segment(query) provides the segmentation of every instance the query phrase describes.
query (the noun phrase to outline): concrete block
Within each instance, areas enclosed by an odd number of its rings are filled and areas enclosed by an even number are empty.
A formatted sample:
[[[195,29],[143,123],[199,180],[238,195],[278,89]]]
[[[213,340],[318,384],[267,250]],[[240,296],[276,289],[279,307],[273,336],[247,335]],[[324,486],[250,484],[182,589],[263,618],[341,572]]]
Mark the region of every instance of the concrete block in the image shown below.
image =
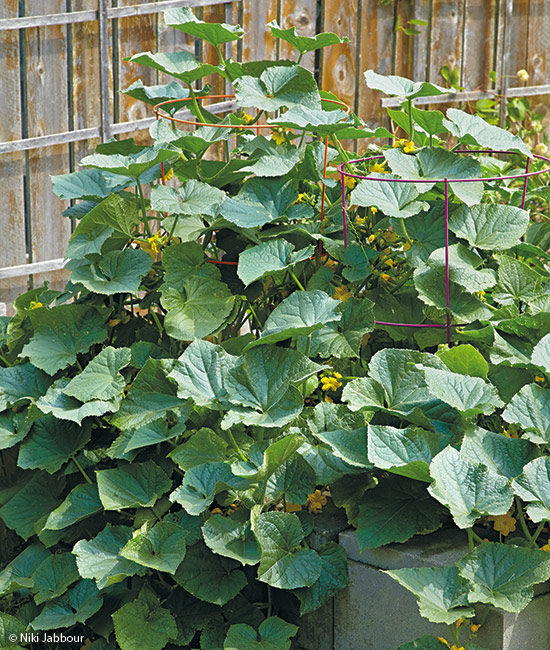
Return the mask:
[[[550,646],[550,592],[533,599],[523,611],[517,614],[504,613],[503,646],[504,650],[547,650]]]
[[[300,619],[297,639],[299,646],[305,650],[335,650],[334,645],[334,600],[332,599],[318,610]]]

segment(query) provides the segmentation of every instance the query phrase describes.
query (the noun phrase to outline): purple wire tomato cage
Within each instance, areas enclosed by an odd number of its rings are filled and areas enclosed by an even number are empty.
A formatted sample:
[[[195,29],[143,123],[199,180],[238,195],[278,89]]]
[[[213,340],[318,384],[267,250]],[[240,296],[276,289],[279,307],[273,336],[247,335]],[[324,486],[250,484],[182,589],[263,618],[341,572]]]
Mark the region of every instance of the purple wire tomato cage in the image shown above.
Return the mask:
[[[375,321],[377,325],[393,327],[433,328],[445,328],[447,333],[447,344],[450,345],[451,328],[458,326],[452,324],[449,311],[450,307],[449,253],[449,183],[466,183],[500,181],[519,179],[524,179],[522,201],[521,208],[525,208],[528,178],[550,172],[550,166],[538,171],[529,172],[531,158],[527,158],[526,166],[524,174],[483,178],[470,178],[466,179],[456,178],[428,179],[424,178],[416,179],[402,179],[367,176],[350,173],[344,169],[346,163],[342,163],[337,167],[341,177],[342,191],[344,239],[344,247],[347,247],[347,213],[345,177],[359,180],[395,183],[443,183],[445,199],[445,265],[446,287],[446,324],[407,323],[402,323]],[[478,150],[459,150],[455,153],[466,154],[518,154],[514,151]],[[384,155],[377,155],[348,161],[347,164],[367,162],[375,160],[384,159]],[[550,163],[550,158],[533,154],[533,158],[539,159]]]

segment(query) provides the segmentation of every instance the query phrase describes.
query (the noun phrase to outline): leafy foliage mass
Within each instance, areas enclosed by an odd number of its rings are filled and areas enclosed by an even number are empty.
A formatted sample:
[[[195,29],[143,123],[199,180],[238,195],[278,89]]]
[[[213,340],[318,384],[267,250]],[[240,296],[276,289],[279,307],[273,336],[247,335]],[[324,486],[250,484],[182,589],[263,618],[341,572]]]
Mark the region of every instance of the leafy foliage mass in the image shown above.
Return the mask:
[[[367,85],[403,99],[402,109],[389,111],[393,130],[368,131],[358,117],[341,109],[299,62],[303,54],[341,41],[334,33],[305,38],[271,23],[272,34],[296,48],[298,61],[238,63],[224,58],[222,45],[243,38],[241,27],[200,22],[189,9],[169,9],[165,22],[209,44],[219,52],[219,65],[199,63],[189,52],[137,54],[130,59],[176,78],[162,87],[135,83],[125,92],[172,114],[185,102],[202,126],[185,132],[160,119],[151,129],[152,146],[138,146],[133,140],[111,141],[83,160],[84,170],[52,179],[56,195],[78,201],[64,213],[77,221],[66,254],[70,280],[63,292],[37,287],[15,300],[15,317],[0,319],[0,446],[3,462],[18,465],[16,480],[0,490],[0,518],[23,542],[0,574],[0,647],[16,649],[10,633],[74,628],[93,640],[91,650],[123,649],[288,650],[295,641],[297,615],[312,612],[347,585],[346,557],[338,544],[311,545],[314,518],[330,497],[356,528],[360,548],[374,548],[451,525],[467,530],[472,551],[455,566],[390,571],[391,576],[418,597],[421,614],[449,626],[457,648],[460,619],[473,617],[476,602],[517,613],[531,600],[533,584],[550,578],[550,555],[537,548],[550,514],[550,346],[548,225],[540,216],[549,194],[534,177],[523,202],[523,183],[472,180],[516,171],[531,154],[521,139],[460,110],[421,111],[412,99],[447,91],[434,85],[366,72]],[[239,109],[222,119],[203,106],[200,82],[214,73],[233,85]],[[369,145],[366,161],[353,164],[343,143],[389,137],[394,146]],[[349,172],[371,180],[346,179],[349,245],[345,247],[341,182],[333,167],[342,162]],[[445,289],[444,182],[449,182],[449,306]],[[426,636],[404,648],[445,648],[444,642]],[[375,320],[437,327],[375,326]],[[446,316],[452,321],[452,346],[445,345]],[[479,150],[508,151],[505,159]],[[479,529],[492,521],[497,532]]]

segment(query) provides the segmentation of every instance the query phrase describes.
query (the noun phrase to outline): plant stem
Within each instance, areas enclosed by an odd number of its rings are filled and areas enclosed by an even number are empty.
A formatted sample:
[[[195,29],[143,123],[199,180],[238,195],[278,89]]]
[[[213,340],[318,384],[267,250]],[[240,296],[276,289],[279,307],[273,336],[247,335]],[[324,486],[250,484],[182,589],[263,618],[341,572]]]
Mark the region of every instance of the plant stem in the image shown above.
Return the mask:
[[[171,240],[175,231],[177,224],[181,215],[177,214],[175,218],[172,227],[169,232],[168,234],[167,245]]]
[[[143,222],[148,236],[151,236],[151,232],[149,226],[146,210],[145,199],[142,186],[137,177],[136,179],[136,185],[138,190],[138,194],[140,199],[140,204],[142,215]]]
[[[251,302],[248,302],[249,307],[252,313],[254,318],[256,321],[258,330],[261,329],[262,326],[260,321],[257,315]]]
[[[192,100],[192,103],[197,113],[196,117],[198,121],[204,122],[204,119],[199,105],[197,101],[196,95],[193,88],[191,84],[188,84],[189,93]]]
[[[271,588],[268,584],[267,587],[268,602],[267,613],[267,618],[271,617],[272,611],[272,597]]]
[[[474,540],[474,534],[471,528],[467,530],[469,547],[470,551],[473,551],[475,547]]]
[[[297,277],[292,270],[289,270],[289,272],[292,277],[301,291],[306,291],[306,290],[301,283]]]
[[[350,166],[348,157],[336,135],[333,134],[331,137],[333,143],[336,147],[343,161],[346,168],[350,173],[354,173],[355,170]]]
[[[530,542],[533,541],[527,525],[525,521],[523,509],[521,503],[521,501],[518,496],[515,496],[515,503],[518,514],[518,518],[523,532],[527,540]]]
[[[529,547],[537,545],[536,544],[537,540],[545,525],[547,523],[544,519],[539,525],[535,531],[533,535],[529,544]]]
[[[409,136],[411,141],[413,141],[413,128],[412,107],[412,101],[410,98],[407,102],[408,107],[409,125]]]
[[[93,483],[80,464],[77,460],[75,456],[72,456],[72,460],[73,460],[78,469],[84,477],[86,481],[90,484],[94,484]]]
[[[158,340],[159,344],[162,340],[163,335],[163,331],[162,326],[155,311],[153,310],[148,311],[151,315],[159,332],[159,336]]]

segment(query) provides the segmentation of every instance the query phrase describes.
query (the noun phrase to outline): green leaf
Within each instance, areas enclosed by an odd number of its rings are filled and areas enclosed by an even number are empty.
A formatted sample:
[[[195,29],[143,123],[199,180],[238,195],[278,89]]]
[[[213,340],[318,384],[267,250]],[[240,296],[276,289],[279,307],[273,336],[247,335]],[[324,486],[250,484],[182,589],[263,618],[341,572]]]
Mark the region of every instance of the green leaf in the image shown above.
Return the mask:
[[[117,642],[122,650],[140,650],[144,648],[151,650],[162,650],[167,644],[170,639],[175,639],[178,633],[176,622],[168,610],[140,599],[127,603],[112,614]]]
[[[381,180],[361,180],[351,194],[351,204],[367,207],[375,207],[380,210],[387,216],[404,219],[415,215],[422,211],[426,211],[430,208],[428,203],[417,200],[420,194],[412,183],[389,182]],[[390,175],[384,175],[385,179],[397,178]]]
[[[111,194],[119,192],[123,190],[131,184],[131,180],[126,177],[97,169],[93,168],[78,171],[67,174],[57,175],[51,176],[52,184],[52,191],[60,198],[66,200],[82,199],[89,200],[99,200],[107,197]]]
[[[99,253],[104,242],[112,233],[109,229],[121,236],[131,238],[137,225],[141,222],[141,218],[136,201],[124,196],[116,194],[111,194],[91,210],[82,218],[72,234],[66,253],[67,258],[77,258],[81,255],[92,253]]]
[[[430,472],[435,481],[428,489],[432,496],[449,509],[457,526],[461,528],[470,528],[478,518],[484,515],[505,515],[512,505],[513,493],[508,484],[508,479],[492,472],[483,464],[471,461],[452,447],[447,447],[434,458],[430,466]]]
[[[119,450],[122,456],[110,456],[119,458],[122,457],[126,458],[125,454],[146,447],[168,441],[176,437],[180,436],[185,427],[185,418],[180,418],[177,424],[169,429],[167,420],[162,417],[136,429],[125,430],[113,445],[121,445]]]
[[[544,389],[534,384],[530,384],[523,387],[512,399],[502,414],[503,419],[510,424],[517,424],[526,430],[525,437],[537,444],[547,444],[550,440],[550,391]]]
[[[386,94],[409,99],[428,96],[446,94],[453,91],[428,82],[414,82],[406,78],[394,75],[381,75],[376,73],[372,70],[368,70],[364,73],[366,82],[368,87],[385,93]]]
[[[435,135],[446,132],[447,130],[443,124],[444,114],[437,110],[427,110],[419,109],[413,106],[412,109],[412,114],[414,122],[424,130],[429,135]]]
[[[99,496],[97,486],[94,484],[83,483],[75,486],[62,503],[54,510],[49,515],[44,526],[45,529],[54,530],[60,530],[80,521],[102,510],[102,506]]]
[[[176,582],[195,597],[210,603],[218,605],[223,605],[234,598],[244,587],[247,583],[247,579],[243,571],[239,569],[239,563],[231,559],[212,553],[203,543],[199,542],[188,548],[186,555],[175,575]]]
[[[496,409],[504,405],[498,396],[496,388],[491,384],[478,377],[473,377],[434,368],[424,368],[425,376],[429,392],[436,398],[458,410],[466,417],[471,417],[480,414],[490,415]]]
[[[25,363],[11,367],[4,367],[0,368],[0,411],[13,407],[19,406],[42,396],[46,392],[52,380],[43,372],[29,363]]]
[[[233,41],[239,40],[244,36],[245,32],[240,26],[221,23],[214,23],[202,21],[196,17],[191,9],[187,7],[181,7],[179,8],[169,8],[164,11],[164,20],[166,24],[194,37],[204,40],[214,46]]]
[[[0,573],[0,594],[5,595],[26,588],[32,588],[33,584],[33,576],[36,570],[44,560],[48,558],[51,554],[43,545],[37,543],[29,545],[10,562],[8,563]]]
[[[419,151],[418,157],[424,176],[428,178],[443,179],[471,179],[481,177],[481,167],[478,161],[468,156],[461,157],[460,155],[439,147],[435,148],[430,147]],[[450,182],[450,188],[458,198],[469,206],[480,203],[483,195],[484,186],[482,182],[466,182],[454,183]]]
[[[177,82],[171,82],[167,84],[145,86],[140,78],[125,89],[122,92],[127,95],[152,106],[163,103],[162,109],[172,115],[186,103],[177,100],[189,98],[189,91],[185,89]],[[164,103],[172,99],[176,101],[169,104]]]
[[[315,551],[299,546],[304,537],[304,532],[297,514],[273,511],[259,514],[254,523],[254,531],[261,550],[261,561],[258,570],[258,579],[274,587],[282,589],[293,589],[312,586],[319,578],[323,567],[321,559]]]
[[[34,528],[42,524],[50,512],[60,505],[56,495],[63,489],[63,482],[58,478],[54,479],[45,473],[36,471],[31,477],[13,486],[9,496],[0,509],[0,517],[8,528],[13,529],[21,537],[26,540],[37,532]]]
[[[73,549],[80,575],[84,578],[95,579],[99,590],[111,585],[120,582],[129,576],[145,574],[146,568],[122,557],[121,550],[132,537],[132,529],[125,526],[114,526],[109,524],[94,538],[90,540],[81,540],[76,543]]]
[[[281,126],[314,133],[317,135],[345,134],[344,137],[349,137],[348,131],[359,130],[355,128],[357,122],[343,110],[325,110],[300,106],[294,106],[288,111],[272,120],[274,127]],[[369,137],[369,132],[363,131],[361,132],[364,137]]]
[[[86,353],[92,345],[103,341],[107,335],[107,331],[103,319],[96,310],[88,305],[70,304],[58,306],[52,309],[36,309],[28,313],[34,330],[34,334],[29,343],[24,346],[22,354],[28,357],[33,365],[52,375],[59,370],[75,363],[78,354]]]
[[[546,456],[532,460],[523,467],[523,473],[512,481],[512,486],[514,491],[520,498],[529,503],[527,507],[527,511],[532,521],[536,523],[541,521],[550,519],[550,457]]]
[[[550,334],[546,334],[536,345],[533,350],[531,361],[533,364],[543,369],[545,372],[550,374]]]
[[[481,353],[470,344],[464,344],[440,351],[436,354],[444,363],[451,372],[486,379],[489,369],[489,365]]]
[[[490,125],[478,115],[472,115],[458,109],[450,108],[447,111],[447,119],[443,121],[444,126],[456,137],[464,144],[471,145],[479,145],[483,148],[499,151],[516,151],[532,158],[532,154],[520,137],[496,126]]]
[[[109,171],[113,173],[137,179],[145,172],[151,169],[160,163],[170,158],[175,156],[175,152],[166,148],[162,144],[149,147],[144,147],[136,151],[124,155],[120,153],[107,154],[103,153],[95,153],[85,157],[80,162],[81,165],[97,168]],[[136,60],[141,55],[134,55],[130,61]],[[183,51],[177,54],[184,54]],[[188,52],[184,52],[190,56]]]
[[[543,285],[546,278],[538,273],[528,265],[520,261],[507,256],[498,257],[499,264],[498,273],[498,285],[493,292],[493,296],[496,301],[502,304],[507,305],[517,304],[520,300],[524,302],[531,303],[540,295],[545,291]]]
[[[282,219],[292,211],[294,201],[299,197],[290,181],[281,179],[265,179],[253,178],[244,183],[236,197],[227,197],[220,207],[219,212],[222,217],[228,221],[243,228],[254,228]]]
[[[293,244],[283,239],[274,239],[243,251],[240,255],[237,274],[246,286],[259,279],[277,272],[286,270],[307,259],[313,254],[313,246],[308,246],[295,252]]]
[[[536,448],[526,438],[516,439],[477,428],[466,432],[460,450],[461,455],[475,462],[481,462],[491,471],[511,479],[521,474],[526,464],[533,459],[536,453]]]
[[[371,469],[372,465],[367,456],[367,432],[366,425],[362,423],[356,423],[360,425],[353,428],[343,428],[336,423],[327,431],[314,431],[315,436],[330,447],[335,455],[353,466]],[[320,405],[316,406],[317,411]]]
[[[141,529],[135,532],[133,536],[120,551],[121,556],[137,564],[157,570],[174,574],[186,554],[186,542],[187,534],[184,528],[175,523],[164,521],[159,521],[149,530]]]
[[[0,612],[0,644],[3,650],[24,650],[18,642],[24,635],[26,627],[19,619],[4,612]]]
[[[550,557],[544,551],[514,546],[510,544],[484,543],[457,563],[461,576],[470,581],[469,602],[478,602],[489,603],[506,611],[519,612],[529,603],[533,595],[532,585],[547,580],[550,576]]]
[[[49,556],[42,562],[33,574],[33,581],[34,599],[37,605],[47,601],[62,595],[72,583],[80,578],[77,568],[74,556],[70,553],[57,553]]]
[[[342,314],[337,309],[339,301],[332,298],[322,291],[317,290],[313,291],[296,291],[282,301],[271,313],[265,322],[263,331],[259,339],[249,344],[248,348],[258,345],[276,342],[301,335],[307,335],[328,323],[341,320]]]
[[[29,435],[20,447],[17,465],[23,469],[44,469],[51,475],[56,472],[90,440],[91,430],[86,426],[80,427],[75,424],[61,422],[56,418],[50,416],[37,419],[33,424]]]
[[[310,588],[300,588],[294,592],[300,601],[300,614],[303,615],[314,611],[320,607],[337,593],[338,591],[347,587],[349,582],[346,553],[343,548],[338,545],[334,542],[330,542],[320,549],[319,554],[322,564],[322,571],[318,580]]]
[[[191,343],[177,361],[168,376],[178,384],[178,397],[183,398],[192,398],[196,405],[217,408],[217,402],[223,406],[228,406],[228,393],[224,383],[230,369],[234,367],[237,362],[237,358],[227,353],[222,347],[203,340],[196,340]]]
[[[253,627],[243,623],[235,624],[230,627],[224,642],[223,650],[290,650],[291,644],[291,638],[298,632],[298,627],[287,622],[277,617],[271,616],[262,622],[259,627],[257,632]]]
[[[316,109],[320,108],[320,97],[315,80],[311,72],[297,65],[288,66],[272,66],[266,69],[259,77],[243,76],[235,81],[235,94],[237,103],[243,107],[252,107],[270,112],[285,108],[289,109],[298,106]]]
[[[470,293],[476,293],[483,289],[493,287],[496,283],[495,272],[491,269],[477,269],[483,262],[482,258],[461,243],[449,246],[448,250],[449,270],[449,276],[451,281],[463,288]],[[426,262],[429,267],[442,273],[445,270],[446,260],[445,248],[441,248],[432,252]]]
[[[402,645],[396,650],[448,650],[448,645],[432,636],[424,636],[414,641]],[[468,650],[476,650],[476,649],[468,645]]]
[[[288,43],[302,54],[323,48],[327,46],[350,42],[347,37],[340,38],[336,33],[324,32],[311,37],[298,35],[295,27],[284,29],[278,25],[277,21],[273,20],[267,25],[270,29],[273,37],[280,39]]]
[[[206,545],[216,554],[234,559],[245,565],[253,565],[258,563],[260,559],[259,549],[249,521],[239,521],[233,518],[215,514],[208,519],[202,528],[202,532]]]
[[[110,251],[102,255],[100,259],[96,262],[84,260],[77,266],[73,268],[71,275],[71,282],[81,284],[87,289],[92,292],[104,295],[113,295],[119,293],[137,293],[142,279],[151,269],[153,261],[150,255],[142,250],[128,248],[124,250]]]
[[[305,503],[309,495],[314,491],[316,486],[319,481],[315,471],[301,454],[295,455],[279,467],[268,480],[266,494],[270,499],[278,500],[283,496],[287,502],[298,504]]]
[[[259,177],[280,177],[285,176],[291,172],[304,158],[307,153],[307,149],[300,149],[292,145],[285,142],[278,144],[273,141],[267,141],[263,138],[256,138],[249,144],[247,148],[250,154],[250,164],[242,168],[242,171],[252,173]],[[257,142],[258,146],[254,146]]]
[[[232,466],[232,470],[235,475],[244,477],[255,482],[267,479],[286,462],[291,458],[304,442],[304,438],[300,434],[295,433],[285,436],[267,446],[264,453],[260,464],[256,465],[249,462],[235,462]]]
[[[208,624],[219,612],[221,608],[195,598],[182,589],[174,589],[168,598],[165,602],[166,606],[169,607],[174,617],[178,631],[178,635],[175,640],[175,644],[183,645],[191,642],[197,630],[203,630]]]
[[[65,595],[53,602],[46,605],[38,616],[30,624],[34,630],[46,630],[71,627],[77,623],[83,623],[100,609],[103,603],[103,599],[94,583],[89,580],[81,580],[70,589]]]
[[[445,511],[428,493],[424,484],[401,477],[387,477],[374,489],[367,491],[360,500],[359,515],[357,522],[357,542],[360,549],[380,547],[390,543],[406,541],[417,534],[426,534],[440,528]]]
[[[161,468],[154,461],[149,461],[127,465],[121,465],[116,469],[96,470],[99,495],[105,510],[115,510],[138,507],[151,507],[171,486],[171,481]]]
[[[97,356],[93,358],[83,371],[74,377],[64,389],[66,394],[76,398],[82,402],[93,400],[109,400],[120,396],[126,384],[124,377],[120,374],[121,370],[130,364],[130,348],[114,348],[109,346],[101,351]]]
[[[170,452],[169,456],[181,469],[186,470],[199,465],[212,462],[216,462],[225,460],[225,451],[227,447],[226,441],[209,428],[202,428],[195,432],[183,443],[178,446]]]
[[[504,250],[512,247],[525,232],[529,222],[529,215],[526,211],[510,205],[494,204],[485,204],[468,207],[463,205],[450,213],[449,227],[456,235],[465,239],[471,245],[484,250]]]
[[[163,285],[161,303],[168,312],[165,317],[164,324],[167,334],[177,340],[190,341],[196,338],[202,338],[216,331],[221,327],[232,312],[235,299],[226,284],[217,280],[193,275],[184,281],[184,291],[180,292],[176,289],[167,285]]]
[[[203,215],[215,216],[218,207],[225,197],[225,193],[217,188],[193,179],[185,181],[181,186],[176,189],[169,186],[157,185],[151,189],[151,208],[156,211],[183,215]]]
[[[400,429],[390,426],[368,425],[368,459],[376,467],[387,470],[395,474],[422,481],[431,482],[429,471],[429,465],[434,456],[442,450],[448,442],[448,436],[419,428],[411,427]]]
[[[428,567],[408,568],[384,571],[417,597],[420,614],[434,623],[443,623],[451,625],[462,618],[471,618],[474,614],[474,610],[468,606],[469,583],[460,575],[456,566],[447,567]]]

